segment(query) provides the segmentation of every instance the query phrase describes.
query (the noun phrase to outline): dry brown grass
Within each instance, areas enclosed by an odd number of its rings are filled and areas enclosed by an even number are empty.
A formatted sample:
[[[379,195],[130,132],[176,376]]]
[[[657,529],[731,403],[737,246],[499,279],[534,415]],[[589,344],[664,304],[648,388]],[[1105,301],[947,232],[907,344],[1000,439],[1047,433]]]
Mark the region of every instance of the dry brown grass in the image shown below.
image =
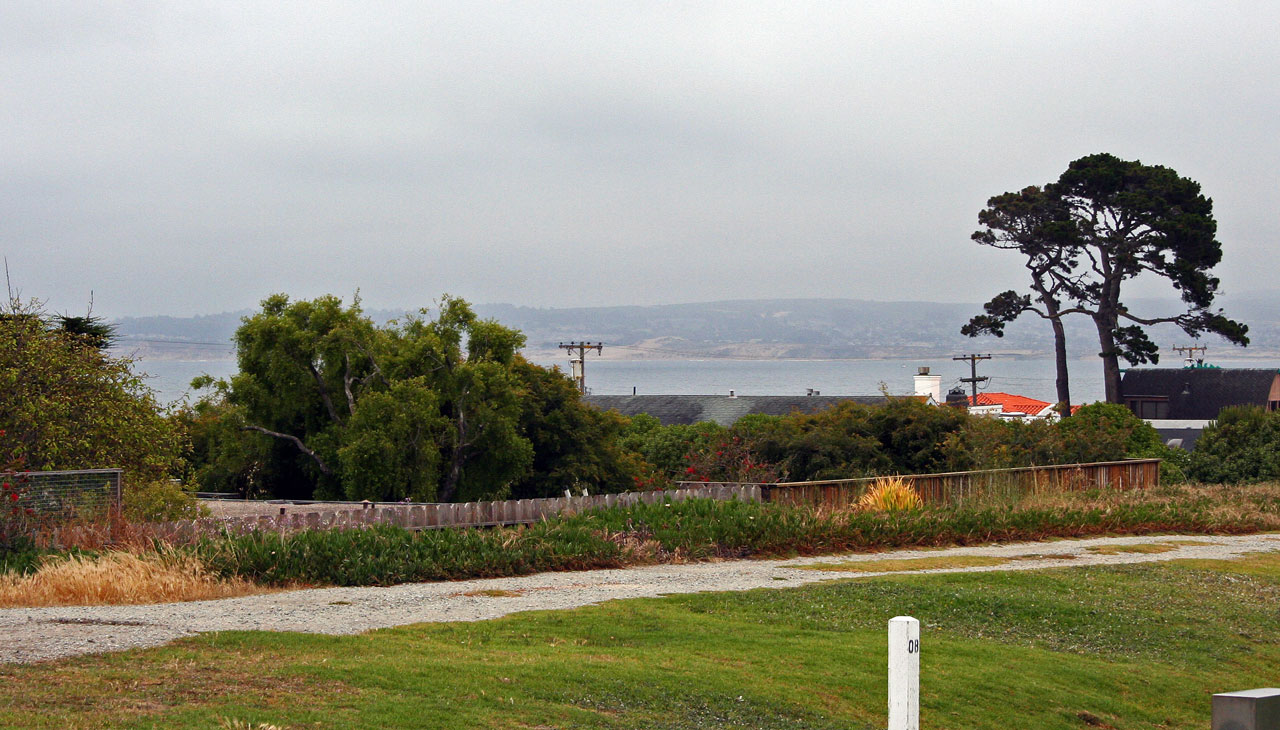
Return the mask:
[[[48,557],[34,574],[23,576],[10,574],[0,575],[0,607],[21,607],[75,605],[138,604],[215,599],[261,593],[270,590],[241,579],[224,579],[211,575],[193,556],[145,554],[141,556],[126,551],[114,551],[95,556]]]
[[[514,590],[492,589],[478,590],[461,593],[460,595],[470,597],[491,597],[500,598],[519,597],[523,595],[523,591]]]
[[[219,727],[223,730],[286,730],[284,727],[271,724],[261,723],[254,723],[227,717],[224,717],[219,719]]]
[[[139,554],[152,550],[157,541],[168,542],[158,532],[155,524],[131,520],[118,510],[113,509],[108,514],[91,517],[52,518],[32,524],[32,536],[37,547],[50,550],[121,550]]]
[[[1185,484],[1167,485],[1147,490],[1122,490],[1099,489],[1074,492],[1044,492],[1025,495],[1017,506],[1024,508],[1056,509],[1105,508],[1128,504],[1167,504],[1194,505],[1198,512],[1223,523],[1248,524],[1263,531],[1280,530],[1280,516],[1274,507],[1280,496],[1280,483],[1270,482],[1250,485],[1215,485]]]

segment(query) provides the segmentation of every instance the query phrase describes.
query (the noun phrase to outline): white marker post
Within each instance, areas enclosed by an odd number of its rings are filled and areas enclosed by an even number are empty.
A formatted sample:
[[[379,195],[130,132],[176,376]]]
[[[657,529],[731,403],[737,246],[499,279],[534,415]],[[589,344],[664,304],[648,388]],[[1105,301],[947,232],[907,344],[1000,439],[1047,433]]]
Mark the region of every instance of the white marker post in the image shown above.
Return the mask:
[[[919,730],[919,678],[920,656],[920,631],[918,619],[906,616],[892,618],[888,623],[888,730]]]

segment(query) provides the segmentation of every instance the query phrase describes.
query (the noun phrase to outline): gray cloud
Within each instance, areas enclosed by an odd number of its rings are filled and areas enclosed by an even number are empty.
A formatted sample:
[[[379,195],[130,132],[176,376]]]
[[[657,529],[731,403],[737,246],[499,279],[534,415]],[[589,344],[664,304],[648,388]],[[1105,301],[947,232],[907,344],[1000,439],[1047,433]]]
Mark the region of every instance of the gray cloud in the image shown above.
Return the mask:
[[[477,300],[563,306],[755,297],[838,296],[975,301],[1021,281],[1018,262],[968,242],[979,208],[989,195],[1052,179],[1074,158],[1100,150],[1167,165],[1201,182],[1215,201],[1226,257],[1219,271],[1229,292],[1273,287],[1264,267],[1276,235],[1278,54],[1270,36],[1280,13],[1269,4],[1030,4],[670,3],[230,3],[96,3],[12,2],[0,7],[0,139],[0,247],[23,290],[63,309],[81,307],[91,289],[103,314],[196,313],[248,307],[273,290],[304,296],[360,290],[372,306],[417,306],[446,291]]]

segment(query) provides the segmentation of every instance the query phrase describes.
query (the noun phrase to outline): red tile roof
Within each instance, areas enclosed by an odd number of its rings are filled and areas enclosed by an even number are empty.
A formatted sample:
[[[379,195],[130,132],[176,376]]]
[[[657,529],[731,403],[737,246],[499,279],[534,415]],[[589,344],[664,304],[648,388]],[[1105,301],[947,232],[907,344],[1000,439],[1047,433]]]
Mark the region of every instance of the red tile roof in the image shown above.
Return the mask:
[[[1037,415],[1053,404],[1045,401],[1018,395],[1000,392],[986,392],[977,394],[977,405],[981,406],[1000,405],[1004,412],[1019,412],[1031,415]]]

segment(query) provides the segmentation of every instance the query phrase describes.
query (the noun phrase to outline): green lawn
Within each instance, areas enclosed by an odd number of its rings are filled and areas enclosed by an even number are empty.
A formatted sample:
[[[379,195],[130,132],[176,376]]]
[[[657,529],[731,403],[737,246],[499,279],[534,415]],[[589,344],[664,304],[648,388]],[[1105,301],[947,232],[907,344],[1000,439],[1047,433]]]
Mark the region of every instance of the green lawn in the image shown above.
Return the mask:
[[[291,727],[536,728],[878,728],[885,724],[885,622],[894,615],[911,614],[922,620],[922,721],[925,728],[1208,728],[1211,692],[1280,685],[1280,555],[1271,554],[1237,562],[1209,561],[1100,568],[1067,568],[1030,572],[881,576],[801,588],[623,601],[571,611],[524,614],[490,622],[422,625],[347,637],[225,632],[151,650],[0,669],[0,723],[7,727],[246,727],[249,722]]]

